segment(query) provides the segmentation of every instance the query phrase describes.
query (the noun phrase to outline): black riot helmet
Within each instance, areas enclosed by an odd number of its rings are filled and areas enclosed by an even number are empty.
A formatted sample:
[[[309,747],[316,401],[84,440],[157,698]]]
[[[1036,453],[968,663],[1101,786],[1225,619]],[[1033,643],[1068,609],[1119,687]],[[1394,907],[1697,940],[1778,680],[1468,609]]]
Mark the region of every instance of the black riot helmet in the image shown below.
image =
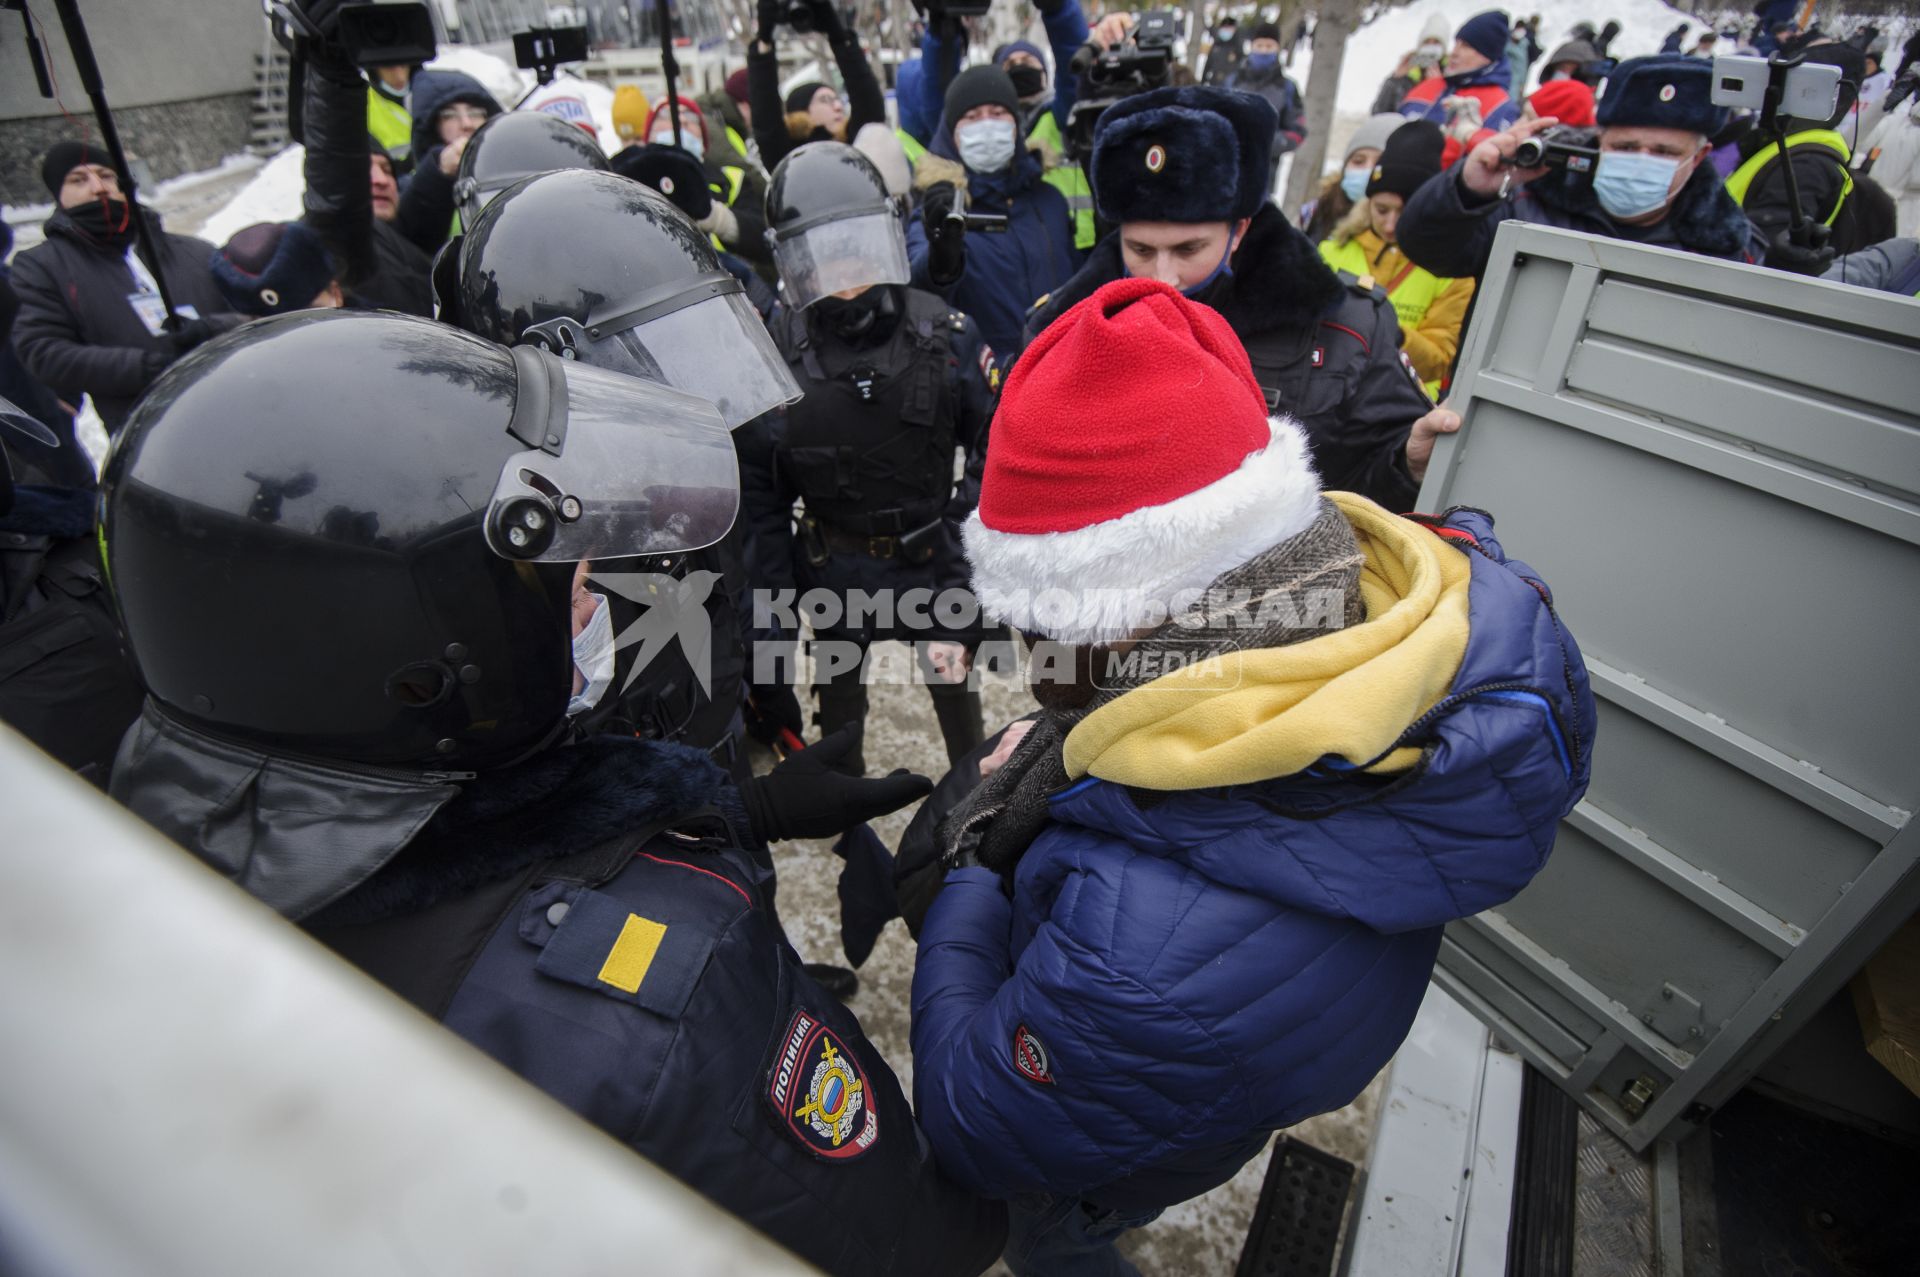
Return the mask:
[[[470,227],[481,210],[504,189],[525,178],[558,170],[609,171],[609,163],[596,142],[577,126],[541,111],[512,111],[494,115],[471,136],[462,155],[453,190],[463,227]]]
[[[880,284],[906,284],[910,277],[900,203],[887,194],[883,179],[871,161],[852,146],[835,142],[816,142],[795,149],[777,165],[771,177],[766,201],[767,237],[789,304],[802,309],[833,293]]]
[[[103,554],[130,654],[149,693],[169,715],[206,733],[272,753],[356,764],[440,769],[503,766],[559,735],[572,691],[569,591],[577,560],[689,551],[722,538],[737,512],[737,463],[725,425],[709,404],[670,389],[564,362],[532,347],[508,351],[431,321],[385,312],[307,311],[255,322],[204,345],[168,370],[141,398],[119,439],[103,480]]]
[[[664,195],[640,183],[611,173],[568,171],[529,179],[500,194],[445,253],[435,272],[440,318],[502,345],[537,344],[564,358],[674,387],[714,403],[731,428],[799,397],[800,391],[738,279],[723,267],[707,239]]]

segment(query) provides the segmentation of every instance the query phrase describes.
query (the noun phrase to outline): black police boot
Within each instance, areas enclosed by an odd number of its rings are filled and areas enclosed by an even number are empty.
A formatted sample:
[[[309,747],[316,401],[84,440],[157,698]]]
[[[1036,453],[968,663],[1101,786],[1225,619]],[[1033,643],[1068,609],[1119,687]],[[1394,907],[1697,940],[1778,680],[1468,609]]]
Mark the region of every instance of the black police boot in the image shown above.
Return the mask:
[[[802,965],[806,974],[837,1000],[843,1003],[849,1002],[859,990],[858,974],[850,968],[824,963],[806,963]]]

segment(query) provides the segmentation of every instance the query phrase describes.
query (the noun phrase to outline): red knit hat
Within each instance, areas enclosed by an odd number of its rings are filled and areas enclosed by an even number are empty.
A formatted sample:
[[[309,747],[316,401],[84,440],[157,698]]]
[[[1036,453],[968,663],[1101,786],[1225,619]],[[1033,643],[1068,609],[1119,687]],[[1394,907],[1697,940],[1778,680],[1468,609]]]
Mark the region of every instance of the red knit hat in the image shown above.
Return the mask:
[[[1220,575],[1308,527],[1319,514],[1319,485],[1298,423],[1268,416],[1265,401],[1237,335],[1217,312],[1158,281],[1126,278],[1109,284],[1055,320],[1022,356],[1008,380],[993,422],[979,506],[964,528],[975,592],[987,612],[1020,628],[1075,644],[1113,641],[1162,616],[1180,591],[1203,589]]]
[[[683,95],[679,100],[682,129],[696,127],[703,142],[707,134],[705,117],[697,104]],[[648,115],[646,127],[647,140],[650,140],[655,124],[670,117],[670,106],[664,98],[654,106]]]
[[[1592,87],[1573,78],[1546,82],[1526,100],[1538,118],[1553,117],[1562,124],[1588,128],[1595,126],[1595,99]]]

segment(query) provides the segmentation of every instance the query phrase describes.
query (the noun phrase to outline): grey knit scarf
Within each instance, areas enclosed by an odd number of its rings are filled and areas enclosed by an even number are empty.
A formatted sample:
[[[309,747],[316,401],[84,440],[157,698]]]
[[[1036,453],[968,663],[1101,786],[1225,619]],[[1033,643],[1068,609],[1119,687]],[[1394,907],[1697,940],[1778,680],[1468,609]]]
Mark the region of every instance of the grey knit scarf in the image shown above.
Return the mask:
[[[1284,646],[1359,623],[1366,615],[1358,584],[1363,557],[1349,523],[1324,497],[1318,518],[1307,529],[1215,579],[1198,608],[1159,626],[1136,642],[1135,653],[1155,653],[1154,660],[1106,661],[1104,652],[1094,654],[1099,688],[1085,707],[1043,711],[1004,766],[985,779],[943,823],[941,841],[950,864],[970,850],[980,863],[1007,876],[1048,820],[1048,797],[1068,784],[1063,758],[1064,739],[1091,712],[1175,667],[1231,652]]]

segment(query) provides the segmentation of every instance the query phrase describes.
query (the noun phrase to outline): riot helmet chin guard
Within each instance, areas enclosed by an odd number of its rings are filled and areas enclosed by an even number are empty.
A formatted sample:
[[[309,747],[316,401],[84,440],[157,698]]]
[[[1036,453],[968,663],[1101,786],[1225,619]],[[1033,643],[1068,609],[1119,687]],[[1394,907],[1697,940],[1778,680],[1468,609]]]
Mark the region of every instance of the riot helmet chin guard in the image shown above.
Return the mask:
[[[867,158],[851,146],[831,141],[802,145],[780,162],[771,179],[767,198],[768,240],[788,304],[803,310],[826,297],[879,285],[904,285],[911,281],[900,202],[888,195],[881,175]]]
[[[467,142],[452,189],[463,227],[470,227],[481,211],[507,188],[526,178],[561,170],[608,171],[610,166],[596,141],[579,128],[542,111],[509,111],[492,116]]]
[[[649,187],[609,172],[555,172],[516,183],[480,213],[460,241],[456,262],[435,276],[442,316],[480,336],[509,347],[532,343],[567,361],[672,387],[713,404],[730,429],[800,397],[799,387],[737,279],[724,269],[707,239],[668,199]]]
[[[710,404],[671,389],[560,360],[533,347],[509,351],[432,321],[384,312],[310,311],[259,321],[207,343],[166,371],[137,404],[111,455],[103,482],[102,540],[111,588],[131,657],[151,697],[170,717],[216,737],[290,757],[430,770],[503,766],[551,742],[564,727],[572,680],[570,587],[577,560],[687,551],[715,542],[731,527],[738,501],[737,464],[725,424]]]

